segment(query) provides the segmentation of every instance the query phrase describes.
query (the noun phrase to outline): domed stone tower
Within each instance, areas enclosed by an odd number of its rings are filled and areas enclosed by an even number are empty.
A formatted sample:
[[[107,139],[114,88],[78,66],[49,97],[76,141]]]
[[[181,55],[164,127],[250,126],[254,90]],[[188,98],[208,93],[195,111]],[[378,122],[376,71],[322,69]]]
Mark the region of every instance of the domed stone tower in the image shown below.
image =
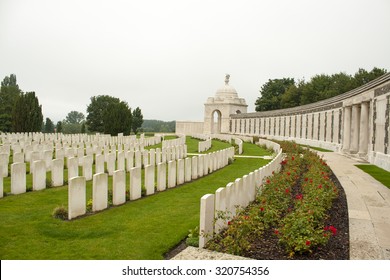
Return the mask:
[[[225,85],[218,89],[214,97],[209,97],[204,105],[205,105],[204,123],[204,133],[208,134],[213,133],[229,133],[229,120],[230,120],[229,116],[232,114],[246,113],[248,106],[244,98],[239,98],[237,92],[233,86],[229,85],[230,74],[226,74],[225,79]]]

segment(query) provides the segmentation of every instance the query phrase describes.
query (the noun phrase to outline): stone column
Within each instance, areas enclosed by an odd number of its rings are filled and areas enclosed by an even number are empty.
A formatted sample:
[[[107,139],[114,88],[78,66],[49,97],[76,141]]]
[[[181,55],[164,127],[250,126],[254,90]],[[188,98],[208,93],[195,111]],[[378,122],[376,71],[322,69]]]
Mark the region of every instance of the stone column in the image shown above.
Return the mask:
[[[343,134],[343,151],[345,152],[349,152],[350,148],[351,129],[351,107],[344,107],[344,115]]]
[[[368,138],[369,132],[368,128],[369,116],[368,112],[369,110],[369,103],[364,101],[361,105],[360,118],[360,132],[359,141],[360,139],[359,146],[359,151],[358,156],[363,157],[367,155],[368,147]]]
[[[352,116],[351,135],[351,140],[350,153],[355,154],[358,152],[359,148],[359,140],[360,120],[360,104],[354,104],[352,107]]]

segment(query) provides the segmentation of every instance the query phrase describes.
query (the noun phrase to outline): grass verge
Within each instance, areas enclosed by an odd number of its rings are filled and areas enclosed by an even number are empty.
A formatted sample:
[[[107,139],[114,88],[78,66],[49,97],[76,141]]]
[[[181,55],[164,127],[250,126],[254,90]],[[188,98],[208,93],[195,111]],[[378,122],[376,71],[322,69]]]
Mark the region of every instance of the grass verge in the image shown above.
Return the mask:
[[[387,171],[377,166],[373,165],[354,165],[357,167],[367,173],[380,182],[388,188],[390,188],[390,172]]]

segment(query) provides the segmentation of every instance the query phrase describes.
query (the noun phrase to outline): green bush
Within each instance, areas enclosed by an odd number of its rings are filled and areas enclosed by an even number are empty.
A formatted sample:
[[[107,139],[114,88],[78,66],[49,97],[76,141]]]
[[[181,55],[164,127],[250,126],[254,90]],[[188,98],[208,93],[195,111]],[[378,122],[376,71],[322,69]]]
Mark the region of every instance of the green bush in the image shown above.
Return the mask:
[[[195,247],[199,247],[199,227],[197,227],[189,231],[189,233],[186,240],[186,245],[189,246]]]
[[[56,207],[53,211],[52,216],[55,218],[63,220],[67,220],[68,218],[68,210],[63,206],[60,206]]]

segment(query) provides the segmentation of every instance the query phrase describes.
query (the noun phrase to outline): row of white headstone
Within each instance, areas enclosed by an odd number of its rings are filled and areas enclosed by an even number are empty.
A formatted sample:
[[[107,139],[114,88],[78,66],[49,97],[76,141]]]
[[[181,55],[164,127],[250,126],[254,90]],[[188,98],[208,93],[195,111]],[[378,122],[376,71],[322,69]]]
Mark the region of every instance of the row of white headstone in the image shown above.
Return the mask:
[[[162,148],[167,148],[177,146],[184,145],[186,142],[186,136],[184,135],[180,135],[178,138],[167,140],[162,141]]]
[[[211,153],[187,158],[158,163],[156,174],[154,165],[149,165],[145,166],[144,179],[144,186],[146,191],[146,195],[152,195],[157,191],[159,192],[164,191],[168,188],[172,188],[207,175],[229,164],[229,158],[233,158],[234,154],[234,148],[226,149]],[[68,220],[86,214],[86,178],[83,176],[69,178],[68,201]],[[108,208],[108,173],[98,173],[93,176],[92,199],[92,211],[98,211]],[[113,174],[113,205],[119,205],[126,202],[126,172],[123,170],[116,170]],[[130,169],[129,196],[130,201],[140,199],[142,195],[141,175],[141,167],[134,167]]]
[[[114,157],[114,161],[118,158],[118,165],[122,164],[125,157],[129,162],[127,166],[131,167],[141,165],[142,163],[145,165],[159,163],[163,161],[167,162],[173,159],[185,158],[187,154],[187,149],[186,145],[181,145],[162,149],[140,150],[127,150],[118,149],[118,152],[114,149],[109,150],[107,145],[104,150],[94,150],[91,148],[87,148],[85,152],[84,148],[73,149],[71,148],[64,149],[60,148],[55,150],[54,155],[56,159],[62,159],[66,158],[77,157],[78,159],[79,166],[83,166],[84,157],[86,152],[86,156],[95,156],[99,155],[103,152],[105,162],[112,162],[112,157]],[[32,152],[25,154],[22,152],[15,152],[13,155],[13,163],[17,163],[30,162],[30,167],[34,161],[41,160],[45,161],[47,171],[51,170],[51,166],[53,157],[53,152],[49,150]],[[10,160],[10,156],[5,153],[0,153],[0,176],[4,177],[8,177],[8,167]],[[141,162],[141,154],[143,158],[143,162]],[[29,172],[32,173],[33,169],[32,167]]]
[[[203,248],[207,242],[211,239],[214,233],[218,233],[227,226],[227,221],[220,218],[220,213],[224,212],[227,219],[232,219],[236,214],[237,207],[246,208],[249,204],[249,203],[255,200],[257,194],[261,189],[264,178],[271,176],[273,172],[278,172],[281,166],[280,163],[283,159],[282,149],[281,149],[279,144],[266,140],[261,140],[261,143],[273,148],[277,155],[266,165],[242,177],[237,179],[233,182],[228,183],[225,188],[220,188],[213,194],[207,194],[202,197],[200,203],[200,222],[199,247]]]
[[[90,142],[97,142],[102,143],[106,145],[122,144],[133,145],[145,142],[144,143],[145,146],[154,145],[153,142],[157,142],[160,143],[163,135],[156,135],[152,137],[146,137],[142,133],[138,139],[135,135],[128,136],[124,136],[120,134],[116,136],[107,135],[98,133],[93,135],[85,134],[73,134],[51,133],[0,133],[0,144],[19,145],[24,147],[24,145],[33,143],[33,142],[41,144],[44,143],[59,143],[78,144]]]
[[[115,170],[124,170],[129,171],[134,167],[139,167],[151,165],[154,166],[160,163],[185,158],[187,153],[187,149],[186,145],[183,145],[164,149],[159,148],[150,150],[138,151],[133,151],[103,154],[89,155],[78,157],[66,157],[66,163],[68,171],[68,180],[73,177],[79,176],[79,166],[82,166],[82,173],[87,181],[92,180],[93,176],[93,164],[95,158],[95,173],[104,173],[106,163],[108,175],[113,176]],[[47,155],[44,159],[36,158],[32,155],[30,163],[30,173],[32,174],[33,182],[32,191],[46,189],[46,172],[52,171],[52,179],[51,184],[53,187],[62,186],[64,183],[64,177],[65,159],[63,154],[57,153],[58,159],[51,159],[52,152],[48,151]],[[26,165],[21,156],[20,162],[16,162],[11,165],[11,194],[18,194],[25,193],[27,189],[26,182]],[[0,165],[0,174],[1,182],[3,182],[3,177],[8,177],[8,163],[4,161],[8,158],[4,153],[4,160],[2,165]],[[3,195],[3,191],[1,191],[1,198]],[[40,154],[36,153],[37,157]]]

